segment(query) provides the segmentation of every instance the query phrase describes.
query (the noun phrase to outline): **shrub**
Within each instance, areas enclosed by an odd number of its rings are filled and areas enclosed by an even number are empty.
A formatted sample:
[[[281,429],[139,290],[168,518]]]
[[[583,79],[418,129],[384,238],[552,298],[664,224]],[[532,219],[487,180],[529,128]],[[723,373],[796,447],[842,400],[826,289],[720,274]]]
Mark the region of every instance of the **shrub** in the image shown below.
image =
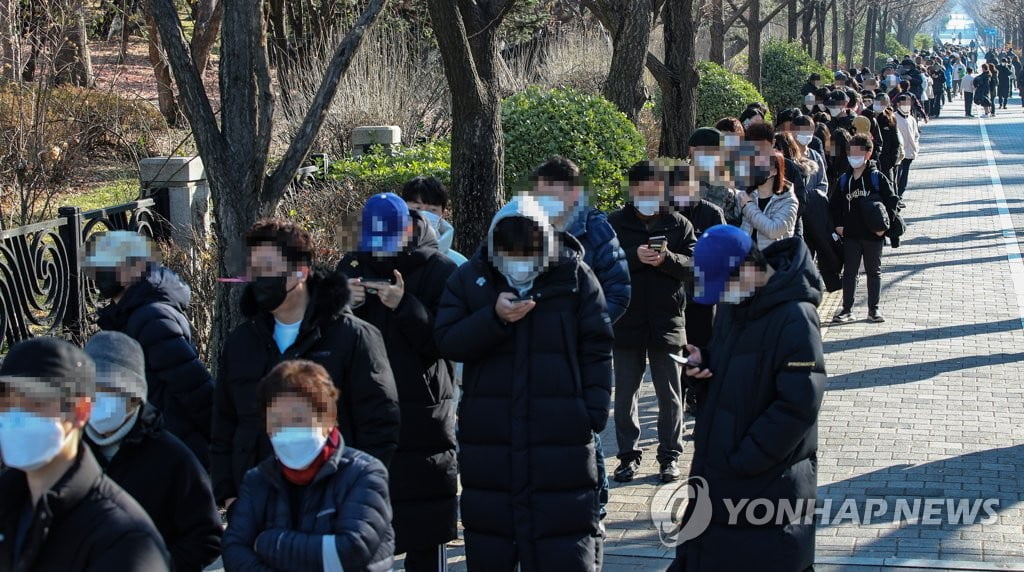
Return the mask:
[[[709,61],[703,61],[698,64],[700,75],[698,87],[697,118],[697,126],[712,126],[723,117],[738,117],[750,103],[758,102],[765,103],[765,99],[752,83],[742,77],[727,70],[721,66]]]
[[[801,89],[810,74],[815,73],[821,74],[823,81],[828,83],[834,80],[833,73],[810,56],[799,43],[793,42],[772,41],[765,45],[762,56],[762,67],[763,81],[762,92],[770,109],[774,113],[787,108],[800,106],[802,102]]]
[[[449,140],[443,139],[416,146],[400,148],[388,154],[381,149],[375,149],[359,158],[346,158],[333,162],[329,167],[328,178],[338,181],[347,181],[354,185],[367,187],[371,192],[399,191],[404,183],[417,176],[434,176],[442,180],[446,185],[450,184],[451,145]]]
[[[874,71],[879,72],[886,64],[886,60],[891,57],[898,64],[904,56],[910,54],[912,50],[903,45],[897,40],[895,35],[890,33],[886,35],[886,39],[885,44],[876,56]]]
[[[502,107],[505,147],[505,183],[508,191],[524,187],[530,173],[546,159],[554,155],[562,155],[576,162],[587,181],[591,197],[597,207],[607,211],[617,209],[623,203],[621,190],[627,168],[646,157],[645,142],[635,125],[610,102],[599,96],[587,95],[570,88],[547,91],[534,87],[505,99]]]

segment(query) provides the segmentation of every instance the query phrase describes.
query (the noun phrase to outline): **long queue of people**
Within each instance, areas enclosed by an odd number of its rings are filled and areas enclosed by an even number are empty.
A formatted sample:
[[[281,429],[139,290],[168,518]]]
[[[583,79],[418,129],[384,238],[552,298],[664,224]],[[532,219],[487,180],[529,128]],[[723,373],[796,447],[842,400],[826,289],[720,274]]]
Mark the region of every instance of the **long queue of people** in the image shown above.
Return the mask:
[[[15,345],[0,367],[0,452],[7,469],[0,477],[0,569],[202,570],[219,556],[228,570],[388,570],[402,553],[406,570],[443,570],[461,518],[469,567],[484,570],[591,570],[600,568],[608,477],[628,483],[642,472],[638,396],[648,366],[657,398],[658,480],[679,480],[685,416],[694,416],[694,458],[687,474],[707,479],[723,515],[726,490],[815,502],[816,420],[826,380],[816,309],[824,291],[844,290],[837,322],[852,321],[858,272],[867,271],[867,320],[880,323],[881,256],[885,243],[898,247],[909,171],[917,155],[929,100],[919,64],[908,58],[877,75],[837,73],[831,86],[812,74],[801,107],[781,110],[772,118],[757,104],[690,135],[690,160],[645,160],[628,169],[625,206],[606,215],[590,205],[580,170],[569,158],[553,157],[537,168],[528,189],[497,212],[483,243],[468,257],[454,251],[447,192],[438,179],[418,176],[397,193],[375,194],[363,207],[359,247],[330,269],[318,263],[309,233],[289,220],[263,219],[247,232],[246,284],[238,301],[239,324],[220,345],[216,381],[198,357],[186,315],[191,291],[138,234],[114,231],[98,236],[81,260],[107,304],[84,351],[55,338],[37,338]],[[714,520],[705,534],[678,547],[677,570],[807,570],[813,563],[813,525],[793,523],[737,526]],[[617,467],[606,472],[600,435],[610,416],[613,389]],[[733,551],[736,541],[757,548]]]

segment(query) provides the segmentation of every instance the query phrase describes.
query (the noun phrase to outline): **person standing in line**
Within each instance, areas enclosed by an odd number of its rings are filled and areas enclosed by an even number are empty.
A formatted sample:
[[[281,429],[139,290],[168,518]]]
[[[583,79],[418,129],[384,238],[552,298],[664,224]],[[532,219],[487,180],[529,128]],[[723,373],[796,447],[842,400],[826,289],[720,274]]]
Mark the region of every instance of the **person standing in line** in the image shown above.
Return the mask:
[[[402,197],[409,209],[419,211],[420,215],[429,223],[437,235],[438,249],[458,266],[463,264],[468,260],[465,256],[452,248],[454,240],[455,229],[447,219],[449,212],[448,206],[449,202],[447,190],[441,181],[435,177],[418,176],[404,184],[402,191]]]
[[[972,113],[972,108],[974,101],[974,81],[975,77],[973,67],[967,67],[966,72],[961,83],[961,88],[964,95],[965,115],[967,117],[974,117]]]
[[[663,171],[651,162],[645,161],[632,166],[628,174],[630,203],[610,215],[609,219],[626,253],[632,277],[632,303],[624,316],[615,325],[615,422],[619,464],[612,476],[618,482],[631,482],[639,470],[643,452],[639,446],[640,430],[638,408],[638,393],[649,362],[658,405],[658,447],[659,477],[663,483],[679,479],[678,458],[682,452],[682,423],[684,392],[681,384],[679,366],[669,357],[679,352],[685,342],[685,308],[687,284],[692,282],[691,250],[696,241],[693,226],[683,215],[669,208]]]
[[[143,350],[135,340],[120,332],[102,331],[92,336],[85,347],[85,352],[95,361],[97,373],[93,412],[84,431],[84,439],[106,476],[112,479],[136,500],[153,520],[169,551],[176,572],[200,572],[217,558],[220,552],[222,522],[215,503],[208,475],[190,450],[176,437],[163,427],[162,413],[146,401],[147,392]]]
[[[1007,103],[1011,93],[1011,84],[1015,74],[1013,69],[1010,64],[1008,59],[1004,58],[999,66],[997,66],[998,90],[998,101],[1000,109],[1007,109]]]
[[[903,143],[904,157],[897,168],[898,172],[895,191],[901,202],[906,189],[909,177],[909,169],[919,153],[920,145],[920,130],[916,119],[910,111],[910,101],[906,96],[900,95],[895,102],[896,107],[895,120]]]
[[[96,380],[96,365],[80,348],[54,337],[37,337],[15,344],[0,365],[0,454],[7,469],[0,473],[0,569],[19,571],[79,571],[170,572],[170,556],[156,527],[139,503],[102,472],[89,447],[83,441],[82,434],[92,412]]]
[[[831,201],[835,232],[843,238],[844,254],[843,293],[843,305],[832,321],[839,323],[853,322],[852,310],[859,271],[862,261],[867,274],[868,310],[868,321],[878,324],[885,321],[879,310],[881,287],[881,259],[885,232],[889,225],[888,212],[898,211],[898,199],[891,189],[889,180],[878,171],[872,159],[873,144],[869,136],[857,135],[851,139],[848,158],[849,168],[840,179],[839,186]]]

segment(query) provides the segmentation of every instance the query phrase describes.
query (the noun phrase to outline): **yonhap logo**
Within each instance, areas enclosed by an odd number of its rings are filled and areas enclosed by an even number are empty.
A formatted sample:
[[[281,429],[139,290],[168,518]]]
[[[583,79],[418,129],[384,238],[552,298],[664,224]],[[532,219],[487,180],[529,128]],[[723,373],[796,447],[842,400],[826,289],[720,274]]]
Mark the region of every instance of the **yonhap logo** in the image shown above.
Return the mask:
[[[712,508],[707,481],[701,477],[690,477],[674,487],[664,486],[658,489],[650,503],[650,513],[651,519],[658,531],[662,544],[668,547],[675,547],[695,538],[704,532],[711,522]],[[682,521],[692,503],[693,506],[685,522]]]

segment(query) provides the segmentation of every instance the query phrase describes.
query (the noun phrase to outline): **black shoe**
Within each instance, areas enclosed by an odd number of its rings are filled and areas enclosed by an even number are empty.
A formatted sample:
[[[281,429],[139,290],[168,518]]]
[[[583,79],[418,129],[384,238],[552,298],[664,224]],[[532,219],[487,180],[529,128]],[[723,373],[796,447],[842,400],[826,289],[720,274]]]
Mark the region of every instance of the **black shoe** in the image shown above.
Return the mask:
[[[839,313],[835,315],[832,321],[834,323],[848,323],[853,321],[854,319],[851,312],[846,310],[844,310]]]
[[[677,461],[667,461],[660,464],[659,479],[664,483],[668,483],[673,482],[679,479],[680,473]]]
[[[906,208],[906,206],[905,202],[901,199],[898,203],[898,209],[902,210]]]
[[[885,322],[884,317],[877,311],[873,313],[869,313],[868,320],[873,323],[881,323]]]
[[[640,459],[622,459],[619,465],[615,470],[613,474],[613,479],[617,482],[631,482],[640,468]]]

